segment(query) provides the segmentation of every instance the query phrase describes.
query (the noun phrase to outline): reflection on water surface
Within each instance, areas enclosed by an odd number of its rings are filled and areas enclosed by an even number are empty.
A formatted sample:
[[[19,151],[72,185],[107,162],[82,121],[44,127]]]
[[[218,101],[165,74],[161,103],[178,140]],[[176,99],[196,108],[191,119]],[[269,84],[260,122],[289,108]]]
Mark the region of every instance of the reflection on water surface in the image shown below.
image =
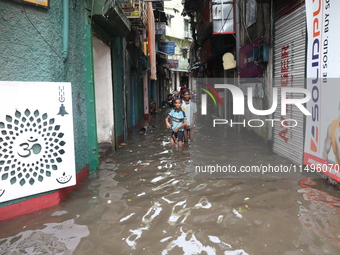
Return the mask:
[[[223,134],[223,143],[213,136],[208,127],[204,128],[203,122],[198,122],[196,142],[179,150],[168,145],[169,131],[164,128],[162,112],[152,123],[158,128],[149,130],[148,136],[135,131],[117,153],[111,155],[102,163],[99,171],[90,175],[88,180],[70,194],[69,198],[60,206],[1,223],[0,254],[158,254],[189,255],[200,254],[257,255],[340,254],[340,205],[338,189],[326,183],[323,179],[300,175],[275,178],[262,177],[254,178],[221,175],[201,176],[194,172],[194,166],[214,163],[227,164],[290,164],[290,162],[272,153],[249,133],[241,132],[235,129],[224,129],[217,131]]]

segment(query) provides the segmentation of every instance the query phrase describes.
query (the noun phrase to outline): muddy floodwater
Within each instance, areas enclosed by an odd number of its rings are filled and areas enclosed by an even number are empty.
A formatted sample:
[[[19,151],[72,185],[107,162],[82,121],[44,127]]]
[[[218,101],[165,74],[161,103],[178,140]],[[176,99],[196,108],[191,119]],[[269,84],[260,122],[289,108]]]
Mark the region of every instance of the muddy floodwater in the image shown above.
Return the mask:
[[[340,254],[340,194],[338,188],[328,183],[318,175],[296,170],[300,168],[289,161],[271,152],[265,144],[252,132],[248,132],[238,127],[231,128],[225,125],[213,128],[209,119],[198,119],[196,130],[196,140],[180,149],[169,145],[170,131],[165,129],[164,118],[168,109],[163,109],[148,124],[157,128],[150,128],[147,134],[138,128],[131,133],[119,150],[109,155],[101,164],[99,171],[90,174],[88,178],[72,192],[64,202],[58,206],[0,223],[0,254],[9,255],[30,254],[113,254],[194,255],[198,254],[253,255],[281,255]],[[249,172],[251,166],[260,166],[263,172]],[[276,167],[277,171],[272,173],[266,172],[271,167]],[[247,172],[240,172],[241,167]]]

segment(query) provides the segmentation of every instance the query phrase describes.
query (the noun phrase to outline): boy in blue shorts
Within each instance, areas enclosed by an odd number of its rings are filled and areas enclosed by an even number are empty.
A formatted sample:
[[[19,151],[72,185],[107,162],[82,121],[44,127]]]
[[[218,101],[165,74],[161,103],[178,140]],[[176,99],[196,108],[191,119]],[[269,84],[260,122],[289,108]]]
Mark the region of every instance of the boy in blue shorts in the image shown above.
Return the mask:
[[[169,115],[165,118],[166,126],[168,128],[172,128],[172,133],[170,139],[170,145],[174,145],[176,140],[178,139],[178,147],[182,147],[183,142],[184,138],[184,128],[186,127],[187,123],[186,116],[184,112],[181,108],[182,103],[181,99],[178,98],[174,100],[174,104],[175,108],[170,111]],[[171,119],[171,124],[170,126],[169,119]]]

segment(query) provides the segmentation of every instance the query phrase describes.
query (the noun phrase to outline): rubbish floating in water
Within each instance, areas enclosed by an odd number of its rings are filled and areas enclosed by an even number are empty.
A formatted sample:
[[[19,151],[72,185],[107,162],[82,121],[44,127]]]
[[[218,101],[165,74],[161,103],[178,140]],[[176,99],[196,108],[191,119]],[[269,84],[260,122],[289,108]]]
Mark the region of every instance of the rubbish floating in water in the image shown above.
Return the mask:
[[[164,154],[169,153],[169,150],[165,150],[165,151],[158,153],[160,154]]]
[[[159,176],[157,177],[152,180],[151,179],[151,183],[155,183],[165,178],[164,176]]]
[[[127,220],[134,215],[136,214],[134,213],[129,214],[128,216],[124,217],[121,219],[120,218],[120,222],[126,221]]]
[[[217,219],[217,223],[219,223],[223,222],[223,217],[224,219],[223,215],[219,215]]]
[[[140,134],[141,133],[145,133],[143,134],[146,135],[148,134],[148,129],[155,129],[158,127],[154,126],[145,126],[139,129]]]
[[[144,127],[142,128],[140,128],[139,132],[141,133],[145,133],[143,134],[146,135],[148,134],[148,129]]]
[[[131,164],[135,165],[135,166],[140,164],[141,163],[143,162],[140,160],[136,161],[138,162],[132,163]]]
[[[249,200],[251,198],[247,197],[245,198],[243,199],[245,200]]]
[[[68,213],[66,212],[68,211],[62,210],[64,211],[57,211],[51,214],[51,216],[60,216]]]
[[[242,218],[244,217],[235,209],[233,209],[233,213],[237,216],[235,217]]]
[[[128,144],[125,143],[121,143],[120,146],[124,146]]]

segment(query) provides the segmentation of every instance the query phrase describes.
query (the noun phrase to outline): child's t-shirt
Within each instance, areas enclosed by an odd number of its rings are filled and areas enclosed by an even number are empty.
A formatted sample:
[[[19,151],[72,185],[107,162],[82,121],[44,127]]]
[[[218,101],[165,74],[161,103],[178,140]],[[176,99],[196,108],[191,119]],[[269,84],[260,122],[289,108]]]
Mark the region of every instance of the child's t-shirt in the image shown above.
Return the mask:
[[[176,111],[175,109],[172,109],[169,114],[170,118],[171,118],[172,130],[176,130],[175,129],[183,124],[184,119],[187,119],[185,114],[183,110]],[[184,131],[184,127],[180,129],[178,130],[180,131]]]

